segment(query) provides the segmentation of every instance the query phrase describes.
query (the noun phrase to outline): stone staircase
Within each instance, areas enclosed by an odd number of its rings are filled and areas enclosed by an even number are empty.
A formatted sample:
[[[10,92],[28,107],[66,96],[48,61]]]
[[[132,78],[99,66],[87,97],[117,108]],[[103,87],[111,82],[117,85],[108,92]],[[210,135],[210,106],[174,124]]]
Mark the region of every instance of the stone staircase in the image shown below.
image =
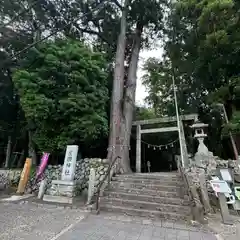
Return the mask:
[[[106,190],[101,200],[100,206],[103,211],[117,212],[133,216],[143,216],[149,218],[179,220],[186,220],[191,218],[191,213],[190,204],[187,197],[184,198],[183,180],[175,172],[173,173],[140,174],[123,175],[115,176],[112,180],[110,189]]]

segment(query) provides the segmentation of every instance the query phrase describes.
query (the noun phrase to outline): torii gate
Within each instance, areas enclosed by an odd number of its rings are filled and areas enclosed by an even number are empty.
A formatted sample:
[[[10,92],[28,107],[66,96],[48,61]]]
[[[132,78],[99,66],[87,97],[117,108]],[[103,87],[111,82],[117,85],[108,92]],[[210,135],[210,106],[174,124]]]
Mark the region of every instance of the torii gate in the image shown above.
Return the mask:
[[[137,130],[137,135],[136,140],[137,138],[136,145],[136,172],[139,173],[141,172],[141,136],[142,134],[151,133],[164,132],[168,132],[179,131],[179,136],[181,139],[183,151],[184,151],[187,156],[187,151],[185,137],[183,128],[182,121],[190,121],[194,120],[195,122],[198,118],[198,114],[190,114],[188,115],[184,115],[180,116],[180,130],[179,130],[178,126],[170,127],[152,128],[146,129],[141,129],[142,124],[143,125],[147,125],[161,123],[177,122],[177,117],[168,117],[145,120],[142,120],[133,122],[133,126],[136,126]]]

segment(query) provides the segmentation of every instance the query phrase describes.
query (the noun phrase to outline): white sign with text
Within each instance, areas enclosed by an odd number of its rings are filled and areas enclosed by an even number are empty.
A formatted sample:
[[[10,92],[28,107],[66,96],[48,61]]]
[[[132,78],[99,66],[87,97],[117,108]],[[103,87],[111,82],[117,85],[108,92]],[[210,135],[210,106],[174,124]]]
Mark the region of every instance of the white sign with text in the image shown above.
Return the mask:
[[[211,180],[210,182],[211,186],[215,192],[216,193],[230,193],[232,192],[227,182],[222,180]]]
[[[232,180],[233,182],[232,177],[228,169],[220,169],[220,173],[222,177],[223,180],[228,182],[232,182]]]
[[[76,145],[68,145],[66,151],[63,168],[62,173],[61,180],[69,181],[73,181],[74,179],[75,170],[76,166],[76,162],[78,153],[78,146]]]

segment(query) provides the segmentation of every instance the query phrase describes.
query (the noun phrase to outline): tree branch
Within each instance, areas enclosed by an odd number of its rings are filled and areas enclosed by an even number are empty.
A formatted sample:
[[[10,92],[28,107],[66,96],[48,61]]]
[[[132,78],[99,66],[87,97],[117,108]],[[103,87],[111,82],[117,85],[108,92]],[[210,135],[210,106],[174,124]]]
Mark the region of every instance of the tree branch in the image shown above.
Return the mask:
[[[111,1],[118,7],[121,9],[119,10],[123,10],[123,6],[117,1],[119,0],[115,0]]]
[[[112,43],[110,43],[104,36],[103,37],[101,33],[90,29],[84,28],[79,27],[76,23],[75,26],[78,30],[83,32],[86,33],[96,35],[103,41],[110,45],[112,45]]]

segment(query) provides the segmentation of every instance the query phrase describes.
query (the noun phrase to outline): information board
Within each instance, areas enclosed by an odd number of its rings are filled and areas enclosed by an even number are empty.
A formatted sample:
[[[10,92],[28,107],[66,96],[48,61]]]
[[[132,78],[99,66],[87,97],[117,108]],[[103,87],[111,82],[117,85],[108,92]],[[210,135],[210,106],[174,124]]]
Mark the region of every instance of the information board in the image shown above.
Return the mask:
[[[213,189],[216,193],[230,193],[232,192],[227,182],[222,180],[210,180],[210,183]]]

